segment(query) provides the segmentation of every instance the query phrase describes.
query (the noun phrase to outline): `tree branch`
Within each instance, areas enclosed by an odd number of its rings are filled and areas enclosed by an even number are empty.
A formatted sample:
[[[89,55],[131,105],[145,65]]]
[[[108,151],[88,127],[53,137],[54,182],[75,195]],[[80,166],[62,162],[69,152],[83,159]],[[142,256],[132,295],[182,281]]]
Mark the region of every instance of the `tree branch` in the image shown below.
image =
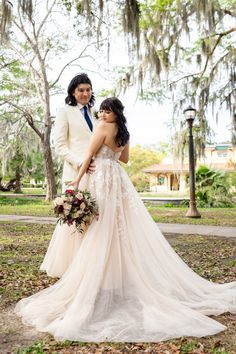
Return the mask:
[[[40,131],[36,126],[35,127],[34,121],[30,113],[24,110],[23,108],[16,104],[12,103],[12,101],[5,100],[3,104],[7,104],[13,107],[18,110],[22,113],[24,117],[27,121],[30,126],[40,138],[42,140],[44,135]]]
[[[236,92],[236,88],[233,88],[228,94],[224,96],[222,100],[220,102],[220,108],[222,106],[225,101],[228,101],[226,100]]]
[[[39,89],[39,85],[37,83],[37,79],[41,79],[40,75],[37,70],[33,67],[32,63],[36,55],[32,58],[30,62],[26,60],[24,55],[15,47],[11,44],[11,49],[18,54],[21,58],[24,64],[28,65],[30,67],[32,75],[33,81],[34,79],[35,86],[38,92],[41,99],[42,100],[43,100],[43,96],[41,91]]]
[[[169,84],[167,85],[170,86],[171,86],[177,83],[190,77],[192,77],[197,76],[201,74],[201,72],[197,72],[199,73],[192,74],[188,74],[174,81],[173,81]]]
[[[235,31],[236,31],[236,27],[234,27],[224,32],[214,34],[218,36],[217,40],[216,41],[214,46],[211,51],[207,56],[207,57],[204,67],[200,76],[200,80],[201,79],[205,72],[207,68],[209,61],[213,54],[216,48],[220,42],[222,38],[223,37]]]
[[[18,14],[20,22],[20,24],[19,24],[14,20],[13,22],[19,30],[23,33],[30,44],[33,50],[34,44],[32,40],[27,33],[24,28],[21,15],[20,11],[20,7],[18,4]]]
[[[11,62],[5,63],[0,67],[0,71],[1,70],[17,62],[17,60],[12,60]]]
[[[70,61],[66,64],[64,66],[61,70],[57,78],[49,87],[50,89],[54,86],[56,85],[56,84],[59,80],[61,76],[66,68],[67,67],[72,63],[81,58],[83,53],[87,50],[87,48],[98,43],[97,42],[98,41],[90,43],[89,44],[85,46],[85,47],[78,56]],[[107,39],[104,39],[99,42],[103,42]]]
[[[217,61],[212,68],[212,70],[210,72],[209,76],[211,76],[214,72],[219,64],[223,59],[229,55],[229,52],[227,52],[227,53],[220,57]]]
[[[224,32],[216,34],[215,35],[219,36],[216,41],[214,46],[211,51],[211,52],[207,57],[203,70],[197,73],[193,74],[188,74],[176,80],[171,82],[168,86],[170,86],[190,77],[199,76],[200,74],[199,80],[202,78],[207,68],[210,58],[213,54],[222,37],[223,37],[235,31],[236,31],[236,27],[234,27]],[[211,74],[213,73],[217,66],[228,54],[227,52],[226,54],[221,57],[215,64],[212,69],[210,73]]]
[[[38,37],[43,26],[51,12],[56,2],[56,0],[54,0],[52,4],[48,10],[47,14],[46,14],[38,28],[38,30],[37,30],[35,39],[38,39]]]

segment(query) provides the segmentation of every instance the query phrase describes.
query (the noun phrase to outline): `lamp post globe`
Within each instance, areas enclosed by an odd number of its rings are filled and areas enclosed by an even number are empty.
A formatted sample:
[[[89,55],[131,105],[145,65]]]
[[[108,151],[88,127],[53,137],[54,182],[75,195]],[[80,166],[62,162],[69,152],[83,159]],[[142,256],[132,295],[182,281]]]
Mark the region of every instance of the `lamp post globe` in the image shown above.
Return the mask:
[[[188,106],[183,112],[185,116],[186,121],[192,120],[192,122],[195,118],[196,114],[196,109],[190,106]]]

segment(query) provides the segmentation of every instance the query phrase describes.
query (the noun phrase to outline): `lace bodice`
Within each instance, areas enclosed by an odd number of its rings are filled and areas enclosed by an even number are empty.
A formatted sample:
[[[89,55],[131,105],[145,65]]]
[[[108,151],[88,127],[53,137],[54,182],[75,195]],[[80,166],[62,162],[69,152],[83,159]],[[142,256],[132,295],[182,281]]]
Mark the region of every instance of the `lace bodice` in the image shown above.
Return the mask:
[[[98,152],[97,151],[96,158],[98,158],[111,159],[116,161],[120,159],[119,158],[121,154],[122,151],[120,151],[114,152],[111,148],[106,145],[103,145]]]

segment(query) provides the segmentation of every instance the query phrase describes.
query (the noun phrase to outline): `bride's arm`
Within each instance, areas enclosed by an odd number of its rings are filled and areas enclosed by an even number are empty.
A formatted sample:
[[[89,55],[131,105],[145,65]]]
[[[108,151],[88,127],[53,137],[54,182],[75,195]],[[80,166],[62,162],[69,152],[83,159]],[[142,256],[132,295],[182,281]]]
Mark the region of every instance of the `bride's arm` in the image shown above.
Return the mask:
[[[92,159],[103,144],[106,136],[106,127],[103,122],[100,122],[91,138],[90,144],[87,151],[85,158],[80,168],[79,173],[76,179],[76,183],[78,184],[86,171],[87,171],[88,168]]]
[[[125,146],[120,156],[119,161],[124,162],[122,163],[127,163],[129,160],[129,141]]]

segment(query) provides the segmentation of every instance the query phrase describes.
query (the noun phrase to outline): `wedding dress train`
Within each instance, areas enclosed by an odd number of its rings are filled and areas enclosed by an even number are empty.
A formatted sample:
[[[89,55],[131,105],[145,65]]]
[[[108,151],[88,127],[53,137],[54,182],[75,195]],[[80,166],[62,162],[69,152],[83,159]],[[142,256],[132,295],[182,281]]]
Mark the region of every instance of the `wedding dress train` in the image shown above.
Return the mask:
[[[226,327],[205,315],[217,315],[228,311],[236,313],[236,282],[224,284],[215,284],[200,277],[185,264],[168,243],[150,216],[125,172],[118,162],[119,154],[103,144],[95,159],[96,169],[95,174],[83,176],[80,188],[87,187],[96,199],[99,207],[99,218],[93,221],[83,236],[68,235],[68,237],[81,237],[77,244],[78,249],[69,268],[57,283],[27,298],[23,299],[16,305],[15,312],[22,317],[23,322],[36,327],[39,331],[50,332],[59,340],[106,341],[138,342],[142,341],[155,342],[183,336],[193,336],[198,337],[212,335],[226,329]]]

